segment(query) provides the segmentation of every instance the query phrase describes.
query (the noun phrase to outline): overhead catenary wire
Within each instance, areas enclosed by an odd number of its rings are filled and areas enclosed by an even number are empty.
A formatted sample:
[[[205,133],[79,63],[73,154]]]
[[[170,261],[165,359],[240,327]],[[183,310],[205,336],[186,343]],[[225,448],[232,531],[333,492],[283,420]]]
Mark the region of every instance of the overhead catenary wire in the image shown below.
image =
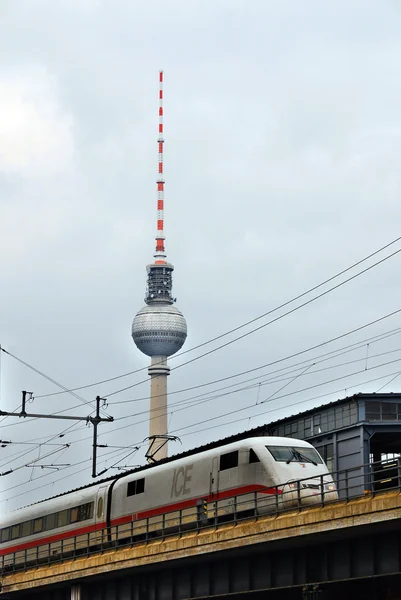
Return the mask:
[[[224,348],[224,346],[234,342],[234,341],[238,341],[238,339],[241,339],[247,335],[251,334],[254,331],[251,332],[247,332],[244,336],[241,336],[235,340],[231,340],[228,344],[223,345]],[[398,250],[398,251],[387,257],[381,261],[375,264],[380,264],[380,263],[401,251],[401,250]],[[253,331],[259,330],[257,329],[259,329],[268,325],[270,323],[266,324],[265,324]],[[364,272],[372,268],[377,265],[372,265],[367,269],[362,272]],[[337,286],[334,286],[333,290],[334,289],[339,286],[344,284],[346,282],[343,282]],[[351,279],[355,278],[355,277],[360,275],[362,273],[357,273],[359,274],[354,275]],[[305,304],[307,304],[315,300],[316,298],[310,300]],[[321,295],[323,295],[327,293],[332,290],[328,290]],[[179,366],[175,368],[179,368],[185,365],[179,365]],[[299,306],[292,310],[298,310]],[[212,350],[215,351],[219,349],[220,348],[216,348]],[[281,318],[286,315],[281,315],[281,316],[277,318]],[[196,360],[202,357],[201,355],[201,357],[197,357],[195,358]],[[119,391],[115,392],[113,393],[119,393]],[[190,361],[188,362],[194,362],[192,361],[194,360]],[[189,363],[185,363],[183,364],[187,364]],[[209,353],[210,352],[206,353],[209,354]],[[292,312],[294,311],[289,311]],[[67,391],[69,390],[64,390]]]
[[[390,361],[377,365],[373,365],[365,369],[366,368],[341,376],[292,392],[280,395],[271,400],[274,401],[297,394],[338,381],[369,371],[396,363],[401,361],[401,358]],[[237,410],[230,410],[230,411],[203,421],[197,421],[198,424],[225,417],[235,413],[250,409],[253,406],[247,406]],[[204,399],[197,404],[199,404],[214,400],[231,395],[234,392],[230,391]],[[129,424],[115,429],[114,433],[133,426]],[[268,398],[259,402],[258,406],[268,402]],[[181,409],[175,407],[174,412],[178,412],[188,407],[184,407]],[[137,422],[136,425],[146,423],[148,419]],[[103,436],[108,434],[104,432]],[[128,417],[123,420],[127,421]],[[236,390],[240,392],[244,390]],[[186,427],[190,427],[193,425],[189,425]]]
[[[279,411],[310,402],[335,394],[341,393],[345,388],[341,388],[336,390],[320,395],[298,401],[294,403],[265,411],[252,417],[255,418]],[[348,389],[354,389],[383,379],[392,375],[391,373],[362,382],[360,382],[348,387]],[[200,433],[222,427],[222,424],[217,424],[198,430],[184,433],[179,437],[184,437]],[[0,494],[19,488],[28,484],[30,482],[25,482],[10,487],[4,490],[0,491]],[[226,421],[223,425],[230,425],[242,422],[249,418],[246,416],[230,421]],[[89,458],[61,469],[64,471],[89,462]],[[31,493],[49,486],[49,482],[30,490]],[[6,499],[8,501],[27,494],[26,492],[22,492]],[[56,483],[71,477],[71,473],[55,480]],[[46,473],[34,480],[36,481],[54,474]],[[78,475],[84,472],[86,468],[73,472],[74,475]],[[179,433],[183,429],[178,428],[171,433]],[[135,443],[141,447],[147,445],[140,442]],[[198,423],[193,423],[194,428]],[[401,370],[395,373],[401,374]],[[0,502],[5,502],[5,499]]]
[[[400,308],[385,315],[356,328],[346,332],[340,335],[310,347],[257,367],[223,378],[216,380],[211,383],[216,383],[222,381],[238,376],[250,373],[260,369],[268,367],[301,355],[324,346],[362,330],[385,320],[401,312],[401,308]],[[397,328],[383,334],[378,334],[378,336],[390,334],[398,332],[401,328]],[[21,425],[23,422],[17,422],[3,427],[11,427]],[[131,401],[136,401],[136,399],[132,400],[126,400],[118,402],[113,402],[112,405]],[[191,389],[195,389],[199,386],[193,386],[190,388],[185,388],[181,391],[187,391]],[[70,408],[53,413],[56,414],[61,414],[61,413],[72,409]],[[25,422],[33,421],[35,419],[27,419]],[[367,339],[373,340],[376,336]],[[200,387],[204,386],[202,383]]]
[[[243,371],[237,374],[215,380],[209,383],[218,383],[235,377],[253,372],[260,369],[280,363],[318,348],[343,338],[384,320],[401,311],[401,309],[388,314],[347,332],[318,344],[305,349],[264,365]],[[359,344],[364,347],[367,341],[374,343],[375,338],[384,339],[391,335],[399,333],[401,328],[397,328],[357,342],[336,350],[331,351],[322,355],[317,356],[292,366],[296,366],[304,364],[312,360],[316,361],[320,358],[340,351],[340,350],[348,348]],[[199,386],[193,386],[189,388],[183,388],[183,391],[188,391],[199,387],[203,387],[203,383]],[[132,400],[126,400],[118,402],[113,402],[113,404],[119,404],[138,400],[137,398]],[[4,427],[12,427],[24,424],[21,422],[17,422]],[[275,371],[276,372],[291,369],[291,365]],[[70,408],[58,411],[54,414],[60,414],[68,410],[73,410]],[[147,397],[138,399],[141,400],[149,398]],[[169,405],[174,407],[174,403]]]
[[[316,361],[323,362],[319,359],[327,358],[323,360],[329,360],[338,356],[358,350],[365,347],[367,343],[375,344],[390,337],[401,333],[401,327],[383,334],[379,334],[329,352],[315,356],[311,359],[306,359],[300,362],[277,369],[268,374],[280,373],[294,367],[302,366],[311,361]],[[169,397],[178,394],[209,386],[236,378],[249,373],[266,368],[272,364],[270,362],[260,366],[207,382],[200,384],[172,391],[169,391]],[[119,401],[113,401],[111,406],[122,404],[144,401],[150,400],[148,395],[143,397],[127,399]],[[246,381],[258,379],[263,375],[258,375]],[[308,348],[303,351],[305,354],[311,350]],[[176,406],[175,401],[168,406]],[[283,361],[287,360],[284,357]]]
[[[310,376],[321,372],[338,368],[365,361],[364,357],[352,360],[307,372],[310,369],[317,364],[324,362],[329,359],[324,359],[320,361],[312,362],[306,367],[302,366],[285,373],[285,375],[291,375],[295,373],[295,375],[278,379],[277,376],[270,379],[261,380],[258,378],[253,378],[231,385],[222,387],[215,390],[185,399],[171,404],[167,412],[172,408],[176,409],[177,406],[182,407],[177,410],[178,411],[192,408],[210,400],[214,400],[221,397],[257,388],[259,389],[263,386],[278,383],[286,382],[282,389],[290,383],[294,382],[296,378],[306,375]],[[116,421],[129,419],[148,414],[149,410],[144,410],[125,417],[117,418]],[[397,349],[372,355],[372,358],[376,358],[397,352],[401,352],[401,347]],[[223,391],[231,388],[231,391],[224,394],[218,394],[217,392]],[[111,433],[106,432],[102,435],[110,435]],[[273,394],[275,395],[282,390],[278,390]],[[248,385],[243,385],[253,381]],[[155,418],[150,415],[150,419]],[[232,390],[233,386],[237,389]],[[302,369],[301,373],[297,372]],[[257,404],[261,404],[260,400]],[[181,406],[184,405],[189,404],[188,406]],[[137,424],[145,422],[141,421]]]
[[[305,403],[343,392],[345,388],[343,388],[314,397],[306,399],[287,405],[265,411],[256,415],[253,415],[252,418],[262,417],[266,415],[290,408]],[[223,424],[217,424],[203,429],[185,433],[180,435],[180,437],[184,437],[187,435],[192,435],[224,426],[235,424],[248,419],[248,415],[232,421],[227,421]],[[348,389],[354,389],[367,384],[375,382],[396,374],[401,376],[401,371],[397,371],[397,372],[374,378],[348,387]],[[175,429],[172,433],[176,434],[183,430],[181,429]],[[311,407],[306,410],[311,410],[316,407]],[[258,428],[259,424],[254,427]],[[195,427],[197,423],[192,426]],[[284,419],[289,417],[283,417]]]
[[[170,360],[175,359],[206,346],[248,326],[293,303],[327,284],[355,268],[395,244],[401,240],[400,236],[344,269],[320,283],[314,286],[272,309],[246,322],[195,346],[186,350],[179,352],[170,358]],[[57,392],[39,395],[35,395],[36,398],[42,398],[61,394],[69,392],[73,392],[101,385],[145,371],[148,367],[141,367],[141,368],[109,378],[88,384]],[[323,295],[331,291],[380,264],[386,260],[399,253],[401,250],[398,250],[364,270],[327,291]],[[246,336],[241,336],[230,342],[232,343]],[[257,328],[246,334],[249,335],[261,328]],[[213,352],[225,347],[224,345],[213,350]],[[195,358],[196,361],[209,353]],[[267,323],[260,327],[265,327],[271,323]],[[280,317],[285,316],[294,311],[291,311]],[[302,304],[297,310],[306,304]],[[319,295],[315,299],[322,297]]]
[[[4,348],[0,346],[0,355],[2,351],[3,352],[25,366],[31,370],[44,378],[55,385],[63,389],[63,393],[64,392],[68,393],[93,409],[95,408],[93,405],[93,401],[88,401],[83,398],[74,391],[70,390],[65,386],[61,384],[38,369],[20,358]]]
[[[360,348],[365,346],[367,340],[373,344],[376,341],[381,341],[392,335],[399,333],[401,329],[399,328],[393,330],[387,331],[354,343],[346,346],[342,349],[337,349],[312,358],[307,361],[303,361],[294,365],[290,365],[284,368],[276,370],[271,373],[262,375],[265,377],[277,373],[281,373],[285,370],[292,369],[295,367],[302,366],[307,362],[313,361],[317,364],[326,360],[330,360],[344,353],[339,351],[343,350],[348,351],[354,349],[356,345]],[[187,403],[191,402],[190,406],[184,408],[192,408],[201,404],[203,400],[207,401],[228,395],[229,394],[216,394],[216,391],[232,388],[234,386],[226,386],[215,390],[207,392],[208,395],[212,394],[214,395],[204,398],[205,394],[201,394],[192,398],[182,401],[182,400],[177,403],[173,403],[172,407],[182,403]],[[336,368],[357,362],[359,362],[364,359],[356,359],[356,360],[331,366],[330,368]],[[241,387],[235,391],[230,392],[232,393],[236,393],[250,389],[258,384],[257,383],[249,386]],[[130,416],[131,417],[124,417],[125,420],[139,416],[148,411],[143,411]],[[285,379],[277,379],[277,375],[272,379],[272,383],[277,383],[281,381],[285,381]],[[106,433],[106,432],[102,435],[112,435],[119,429],[114,429],[113,431]],[[241,386],[249,380],[237,383]],[[388,353],[381,353],[376,356],[384,355]],[[90,438],[81,438],[81,441],[86,440]],[[354,332],[354,329],[351,332],[347,332],[347,334]],[[139,424],[146,421],[142,421],[137,424]],[[256,378],[252,378],[251,380],[258,379]],[[320,369],[319,371],[328,369],[325,369]],[[196,400],[201,397],[201,400]],[[290,371],[289,374],[293,372],[294,371]],[[26,455],[27,451],[23,454]],[[59,436],[53,436],[54,438]]]
[[[363,274],[401,252],[401,248],[365,269],[323,292],[290,310],[267,322],[225,343],[170,369],[170,371],[174,371],[203,358],[232,344],[237,342],[254,333],[278,321],[317,300]],[[142,384],[148,382],[148,379],[147,379],[107,394],[108,398],[115,395]]]

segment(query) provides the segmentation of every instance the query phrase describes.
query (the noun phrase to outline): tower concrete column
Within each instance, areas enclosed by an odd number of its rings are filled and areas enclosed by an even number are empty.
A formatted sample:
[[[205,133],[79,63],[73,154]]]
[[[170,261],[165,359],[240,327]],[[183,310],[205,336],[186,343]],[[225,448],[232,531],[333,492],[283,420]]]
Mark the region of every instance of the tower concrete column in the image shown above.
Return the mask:
[[[149,436],[152,447],[152,454],[156,454],[158,461],[167,457],[168,453],[167,443],[159,436],[168,434],[167,395],[167,377],[170,373],[170,368],[167,364],[167,356],[152,356],[148,372],[151,379],[150,408],[150,415]]]

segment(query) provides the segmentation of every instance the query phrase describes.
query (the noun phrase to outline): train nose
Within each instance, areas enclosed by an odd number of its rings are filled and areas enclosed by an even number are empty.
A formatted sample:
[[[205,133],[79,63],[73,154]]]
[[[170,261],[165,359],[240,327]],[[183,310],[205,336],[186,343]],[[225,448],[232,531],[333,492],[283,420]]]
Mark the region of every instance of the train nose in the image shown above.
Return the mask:
[[[317,479],[310,479],[312,480],[287,482],[283,487],[282,496],[282,503],[285,508],[295,507],[301,504],[304,505],[315,504],[324,501],[334,500],[338,497],[335,484],[332,482],[322,482]]]

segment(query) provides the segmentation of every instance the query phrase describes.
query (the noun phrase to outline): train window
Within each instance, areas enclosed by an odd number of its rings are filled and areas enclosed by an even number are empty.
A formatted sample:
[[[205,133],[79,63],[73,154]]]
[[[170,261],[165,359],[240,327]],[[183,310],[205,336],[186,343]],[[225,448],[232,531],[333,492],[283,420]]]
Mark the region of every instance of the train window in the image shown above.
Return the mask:
[[[101,496],[98,500],[97,509],[97,516],[99,519],[102,515],[103,511],[103,499]]]
[[[94,506],[94,502],[90,502],[80,506],[80,520],[87,520],[93,517]]]
[[[20,525],[18,524],[13,526],[12,525],[11,532],[11,539],[17,539],[19,536],[20,538]]]
[[[71,509],[71,513],[70,522],[73,523],[78,521],[79,519],[79,507],[76,507]]]
[[[91,518],[93,514],[93,503],[87,503],[71,509],[71,515],[70,522],[73,523],[86,520]]]
[[[22,529],[21,536],[24,537],[31,535],[32,531],[32,521],[27,521],[22,524]]]
[[[144,493],[144,489],[145,479],[143,478],[141,479],[129,482],[127,486],[127,496],[138,495],[136,494]]]
[[[5,542],[9,540],[10,538],[10,528],[3,528],[1,532],[1,542]]]
[[[43,518],[41,517],[42,518],[34,519],[33,524],[33,533],[40,533],[43,529]]]
[[[298,447],[270,446],[266,446],[266,447],[272,455],[275,460],[279,462],[301,462],[299,463],[312,462],[322,464],[322,460],[316,451],[312,448]]]
[[[269,451],[272,455],[275,460],[281,462],[281,461],[285,461],[291,459],[292,455],[290,447],[275,447],[271,446],[271,447],[266,446]]]
[[[57,527],[57,513],[52,513],[54,514],[47,515],[45,519],[45,529],[47,530],[51,530]]]
[[[249,454],[249,463],[255,463],[260,462],[260,460],[253,449],[251,447]]]
[[[227,453],[220,456],[220,471],[226,470],[238,466],[238,451],[232,451],[234,452]]]
[[[58,527],[62,527],[67,525],[69,521],[68,518],[68,509],[66,510],[60,511],[58,514]]]

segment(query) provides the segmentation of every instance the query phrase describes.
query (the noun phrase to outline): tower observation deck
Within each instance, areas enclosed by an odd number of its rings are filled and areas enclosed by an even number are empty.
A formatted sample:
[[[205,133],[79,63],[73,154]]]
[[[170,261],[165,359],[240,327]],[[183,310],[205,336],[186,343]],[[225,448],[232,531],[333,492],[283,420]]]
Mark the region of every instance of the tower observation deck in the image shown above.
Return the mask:
[[[187,327],[185,319],[181,312],[174,306],[175,299],[172,294],[172,274],[174,266],[166,261],[164,227],[164,198],[163,151],[164,142],[163,133],[163,71],[159,72],[159,126],[158,151],[157,208],[156,250],[154,257],[154,263],[147,265],[147,286],[145,300],[146,305],[136,314],[132,326],[132,337],[139,350],[151,358],[151,363],[148,370],[151,381],[150,406],[150,421],[149,434],[151,453],[155,459],[159,460],[167,456],[167,377],[170,373],[170,369],[167,363],[167,358],[181,349],[187,337]]]

